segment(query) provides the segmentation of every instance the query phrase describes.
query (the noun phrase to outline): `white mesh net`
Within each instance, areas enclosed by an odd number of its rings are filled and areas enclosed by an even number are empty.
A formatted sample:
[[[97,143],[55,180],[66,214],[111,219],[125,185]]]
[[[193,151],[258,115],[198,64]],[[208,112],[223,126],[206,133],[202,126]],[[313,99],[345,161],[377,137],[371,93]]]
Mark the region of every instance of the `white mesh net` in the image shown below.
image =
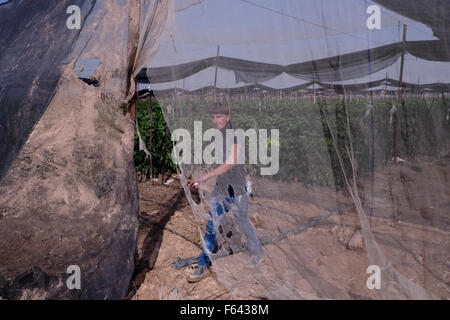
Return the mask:
[[[161,48],[140,79],[149,83],[160,103],[176,144],[180,174],[194,214],[198,218],[204,251],[198,260],[199,266],[211,263],[219,281],[237,297],[261,297],[274,299],[339,298],[444,298],[449,296],[447,253],[449,248],[448,193],[448,71],[450,56],[446,38],[434,36],[444,28],[438,18],[418,19],[415,13],[423,9],[422,4],[409,2],[399,9],[364,0],[276,1],[196,1],[176,7],[161,41]],[[199,186],[201,203],[193,201],[190,192]],[[179,261],[178,268],[198,259]],[[447,12],[450,7],[441,3],[439,12]],[[402,43],[404,24],[407,24],[406,42]]]

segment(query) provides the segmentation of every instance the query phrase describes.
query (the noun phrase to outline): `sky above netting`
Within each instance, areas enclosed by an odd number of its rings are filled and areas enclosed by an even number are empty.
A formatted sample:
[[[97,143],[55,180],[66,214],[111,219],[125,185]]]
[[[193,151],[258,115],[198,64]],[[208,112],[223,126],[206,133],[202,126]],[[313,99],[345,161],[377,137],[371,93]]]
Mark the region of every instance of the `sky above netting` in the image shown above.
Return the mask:
[[[381,30],[368,30],[366,22],[369,16],[366,12],[367,8],[377,3],[365,0],[305,0],[301,1],[289,0],[276,1],[266,0],[217,0],[215,1],[190,1],[193,5],[183,9],[177,1],[175,5],[175,13],[163,36],[158,54],[147,67],[170,66],[216,56],[218,43],[220,46],[220,56],[236,58],[252,61],[284,65],[315,60],[378,47],[402,41],[403,24],[408,24],[407,41],[437,40],[429,27],[379,6],[381,10]],[[422,60],[407,54],[405,59],[404,82],[416,83],[450,82],[447,63]],[[213,85],[215,68],[211,67],[183,80],[160,84],[153,84],[151,88],[157,90],[176,87],[191,90]],[[399,79],[400,59],[389,67],[369,76],[340,82],[344,84],[362,83],[387,77]],[[306,81],[283,74],[261,84],[278,89],[304,84]],[[241,86],[246,83],[236,83],[233,72],[221,69],[218,74],[217,83],[219,87],[228,88]]]

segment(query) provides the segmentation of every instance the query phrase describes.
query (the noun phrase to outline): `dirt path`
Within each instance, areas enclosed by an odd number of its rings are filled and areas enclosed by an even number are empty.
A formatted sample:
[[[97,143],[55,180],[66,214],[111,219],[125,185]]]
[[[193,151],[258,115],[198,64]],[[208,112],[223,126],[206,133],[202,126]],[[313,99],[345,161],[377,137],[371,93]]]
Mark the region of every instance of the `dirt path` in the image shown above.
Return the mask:
[[[211,276],[195,284],[187,283],[186,278],[193,270],[193,266],[175,270],[172,265],[177,259],[195,256],[201,252],[199,234],[204,231],[205,223],[199,226],[192,213],[177,179],[167,187],[149,182],[140,184],[140,207],[139,260],[129,298],[136,299],[232,299],[293,298],[320,299],[324,298],[365,299],[378,299],[382,297],[376,290],[370,290],[366,288],[368,259],[363,242],[360,248],[349,249],[349,241],[357,235],[360,228],[358,215],[352,209],[343,214],[330,217],[321,223],[276,243],[266,245],[265,250],[269,257],[259,269],[249,273],[242,269],[244,254],[239,253],[219,260]],[[448,159],[432,160],[423,158],[409,161],[403,165],[388,164],[382,171],[376,171],[373,210],[370,220],[372,231],[381,249],[399,272],[443,300],[450,297],[449,282],[450,276],[448,254],[450,248],[449,211],[450,201],[448,176],[449,170]],[[255,181],[255,201],[249,201],[249,215],[260,237],[270,237],[327,214],[347,200],[341,193],[338,201],[334,190],[300,185],[290,186],[265,181],[260,188]],[[370,213],[370,181],[364,180],[359,182],[361,193],[365,199],[366,212]],[[269,196],[272,191],[284,196],[273,200]]]
[[[189,267],[176,271],[171,264],[179,258],[198,255],[201,253],[198,223],[193,216],[182,188],[177,179],[168,186],[165,186],[148,182],[139,184],[140,194],[140,226],[138,244],[139,261],[134,276],[134,287],[127,298],[140,299],[226,299],[231,298],[224,287],[219,284],[213,275],[197,284],[188,284],[186,278],[194,269]]]

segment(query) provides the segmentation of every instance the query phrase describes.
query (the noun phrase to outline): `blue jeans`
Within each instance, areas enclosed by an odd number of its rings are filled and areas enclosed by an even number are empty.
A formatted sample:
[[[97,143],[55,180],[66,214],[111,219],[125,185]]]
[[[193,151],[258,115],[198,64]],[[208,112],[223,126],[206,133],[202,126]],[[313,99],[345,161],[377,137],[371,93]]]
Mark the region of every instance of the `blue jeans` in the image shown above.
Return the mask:
[[[218,195],[211,197],[209,214],[210,218],[208,221],[204,238],[204,248],[198,260],[198,267],[205,267],[209,265],[210,261],[205,246],[208,252],[213,252],[216,241],[216,229],[214,225],[214,219],[216,222],[218,218],[225,213],[228,213],[230,208],[233,212],[235,218],[239,229],[245,236],[250,246],[251,255],[256,255],[262,251],[262,247],[259,239],[253,226],[249,220],[248,215],[248,195],[245,194],[237,197],[229,197]]]

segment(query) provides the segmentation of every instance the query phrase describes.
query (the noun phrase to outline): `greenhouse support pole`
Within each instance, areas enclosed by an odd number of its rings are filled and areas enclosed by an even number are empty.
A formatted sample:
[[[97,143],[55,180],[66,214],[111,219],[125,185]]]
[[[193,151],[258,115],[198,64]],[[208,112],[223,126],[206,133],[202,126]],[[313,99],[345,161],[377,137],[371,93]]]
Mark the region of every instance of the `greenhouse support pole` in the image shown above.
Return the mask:
[[[169,130],[167,126],[166,127],[164,131],[164,141],[162,154],[161,159],[161,185],[163,185],[166,181],[165,177],[166,173],[166,167],[168,159],[166,156],[167,154],[169,142]]]
[[[213,94],[214,98],[214,102],[218,101],[217,100],[216,92],[217,84],[218,65],[219,56],[220,52],[220,45],[221,44],[217,45],[217,52],[215,64],[215,71],[214,86],[214,90]]]
[[[247,75],[246,73],[245,79],[244,94],[244,101],[247,101]]]
[[[315,84],[315,80],[313,83],[313,103],[316,104],[316,93]]]
[[[388,79],[387,81],[388,77],[386,72],[384,87],[384,97],[388,96],[387,95],[387,85]]]
[[[333,99],[334,87],[333,78],[334,80],[334,74],[333,72],[333,76],[331,72],[330,73],[330,103]]]
[[[403,97],[403,82],[404,60],[405,50],[406,44],[407,26],[408,25],[404,24],[403,33],[403,47],[401,57],[400,75],[399,84],[397,104],[397,110],[393,113],[394,139],[394,153],[393,155],[394,159],[395,164],[399,155],[398,149],[399,141],[399,112],[402,108]]]
[[[147,100],[147,105],[149,117],[149,151],[152,152],[152,99],[150,95]],[[152,157],[149,157],[150,164],[149,165],[149,173],[150,179],[153,185],[153,174],[152,161]]]
[[[136,104],[138,97],[137,85],[137,81],[135,78],[135,92],[130,102],[129,108],[130,114],[130,118],[135,124],[136,122]]]

